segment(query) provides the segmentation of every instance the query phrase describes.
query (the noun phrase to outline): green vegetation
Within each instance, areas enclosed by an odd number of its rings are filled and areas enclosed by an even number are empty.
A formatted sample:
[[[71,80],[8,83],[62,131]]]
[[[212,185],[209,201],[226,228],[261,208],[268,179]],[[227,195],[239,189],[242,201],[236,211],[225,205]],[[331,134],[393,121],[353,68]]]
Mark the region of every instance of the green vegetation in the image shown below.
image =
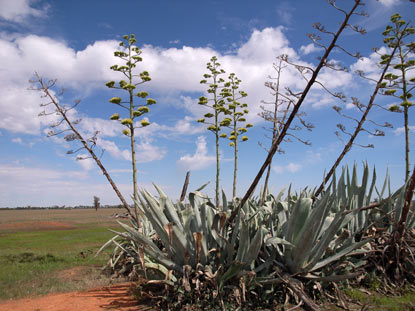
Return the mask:
[[[411,71],[415,69],[415,59],[414,55],[415,49],[415,43],[413,36],[415,33],[415,29],[410,23],[403,20],[399,14],[394,14],[391,18],[392,25],[388,25],[383,33],[385,37],[384,42],[390,48],[398,49],[396,54],[391,55],[386,53],[381,56],[382,60],[379,64],[383,65],[387,63],[391,63],[392,71],[385,75],[382,87],[384,90],[383,94],[389,96],[397,98],[401,104],[398,105],[394,104],[389,106],[389,110],[393,112],[403,112],[404,118],[405,144],[405,180],[409,180],[410,172],[409,147],[409,123],[408,116],[409,108],[414,105],[410,100],[413,96],[412,92],[415,88],[415,77],[411,76]]]
[[[220,155],[219,151],[220,127],[220,116],[226,112],[225,99],[228,93],[223,90],[225,80],[219,76],[224,74],[225,70],[221,68],[221,65],[218,61],[217,57],[213,56],[207,64],[207,69],[211,72],[208,74],[204,74],[204,79],[199,82],[202,84],[207,84],[209,80],[207,93],[212,97],[208,98],[204,96],[200,97],[198,104],[211,108],[214,113],[206,113],[203,118],[199,118],[198,122],[208,124],[207,129],[215,135],[216,166],[215,200],[216,205],[219,206],[219,194],[220,190],[219,186],[220,170]],[[206,121],[210,119],[213,118],[213,121]]]
[[[406,311],[415,310],[415,293],[409,290],[407,291],[404,290],[402,295],[396,296],[383,295],[377,292],[373,291],[363,290],[351,288],[345,289],[345,294],[354,301],[356,301],[370,309],[375,309],[385,311]]]
[[[227,92],[227,96],[228,107],[224,114],[230,115],[230,117],[225,118],[221,121],[220,125],[224,127],[228,127],[231,131],[229,135],[230,145],[234,150],[234,164],[233,185],[232,198],[236,197],[237,174],[238,168],[238,143],[243,142],[248,140],[248,138],[245,134],[248,128],[254,126],[246,121],[245,115],[249,113],[247,104],[238,101],[248,95],[243,91],[238,91],[239,85],[242,81],[233,73],[229,74],[228,81],[223,85],[227,88],[222,91]],[[245,123],[242,127],[240,123]]]
[[[91,225],[83,224],[68,230],[54,230],[19,232],[0,232],[0,299],[14,299],[32,296],[42,295],[47,293],[82,289],[88,287],[102,285],[107,281],[98,268],[108,261],[108,252],[98,257],[93,256],[104,240],[113,235],[106,227],[95,224]],[[75,280],[59,277],[59,271],[83,266],[82,276]],[[22,211],[15,211],[15,213],[25,213]]]
[[[107,88],[121,90],[128,93],[127,99],[123,100],[119,97],[112,97],[108,102],[117,105],[127,111],[127,117],[122,119],[118,113],[113,114],[110,119],[120,122],[125,128],[122,133],[130,138],[131,154],[131,160],[133,172],[133,197],[138,200],[136,153],[135,130],[150,125],[150,121],[142,116],[150,111],[149,105],[157,104],[155,100],[148,97],[148,92],[144,91],[136,92],[136,87],[151,80],[148,71],[143,71],[137,75],[133,73],[138,63],[142,61],[141,50],[135,45],[136,41],[134,34],[123,36],[123,40],[119,44],[121,50],[114,51],[114,56],[121,59],[126,64],[121,66],[115,65],[110,67],[111,70],[122,73],[128,80],[121,80],[117,83],[110,81],[106,83]],[[137,98],[146,100],[142,103],[137,103]],[[136,118],[141,118],[140,123],[135,123]],[[135,82],[137,77],[139,77],[139,81]],[[136,209],[136,217],[138,218]]]
[[[388,86],[380,82],[390,76],[386,74],[405,33],[398,30],[407,23],[394,14],[391,19],[398,29],[396,43],[394,38],[385,40],[392,52],[382,57],[383,70],[367,106],[353,99],[353,105],[363,114],[360,120],[352,118],[357,124],[353,133],[348,133],[343,125],[339,124],[338,129],[351,137],[319,188],[275,195],[269,194],[257,198],[251,197],[266,168],[270,167],[273,156],[287,136],[293,120],[301,116],[300,107],[305,101],[311,88],[316,84],[338,99],[345,100],[344,94],[331,92],[317,78],[322,69],[340,71],[344,70],[329,60],[330,53],[337,48],[356,58],[358,54],[351,54],[338,45],[338,39],[346,27],[361,33],[366,32],[348,22],[353,15],[362,15],[355,10],[363,3],[357,0],[349,11],[338,8],[333,0],[328,3],[345,15],[337,32],[331,32],[317,22],[313,27],[332,39],[326,46],[319,42],[321,37],[310,35],[314,43],[324,47],[324,53],[315,69],[293,64],[284,55],[284,62],[294,66],[306,81],[304,89],[298,92],[287,90],[292,99],[290,109],[279,128],[274,114],[272,143],[265,161],[242,200],[236,198],[237,149],[238,135],[247,132],[246,127],[238,127],[237,122],[245,122],[245,105],[238,102],[246,93],[235,94],[241,81],[232,73],[227,82],[219,76],[225,73],[215,56],[206,64],[210,74],[205,74],[201,84],[208,84],[208,97],[199,97],[199,104],[211,108],[213,113],[207,113],[198,122],[208,124],[207,130],[215,134],[216,160],[216,187],[214,203],[202,193],[203,187],[188,194],[188,202],[181,201],[174,203],[157,185],[158,198],[145,190],[137,191],[135,159],[134,119],[150,111],[147,106],[156,103],[151,98],[143,105],[134,105],[133,97],[147,98],[147,92],[132,93],[137,85],[151,80],[147,71],[140,73],[141,82],[133,83],[132,69],[142,60],[133,35],[125,36],[120,46],[128,51],[117,51],[114,55],[126,61],[126,67],[114,65],[111,69],[122,72],[128,79],[117,84],[113,81],[107,83],[108,87],[129,92],[129,100],[123,102],[120,97],[114,97],[109,101],[129,111],[129,117],[121,120],[117,113],[110,118],[119,121],[126,127],[123,133],[131,138],[135,216],[130,213],[128,223],[119,222],[121,228],[113,231],[117,234],[99,249],[98,253],[115,244],[109,266],[113,271],[134,277],[141,277],[139,285],[142,294],[155,299],[162,309],[182,310],[186,304],[209,309],[216,303],[215,309],[253,308],[259,306],[273,309],[284,300],[303,304],[309,310],[318,311],[319,307],[311,297],[322,297],[325,291],[348,279],[354,280],[368,271],[367,284],[373,276],[382,278],[382,284],[395,287],[412,282],[415,278],[415,211],[410,209],[415,185],[415,168],[407,183],[392,194],[387,177],[381,189],[376,188],[376,172],[370,174],[368,165],[364,164],[362,177],[359,181],[356,165],[351,171],[344,167],[340,178],[336,178],[335,169],[350,150],[358,133],[366,130],[362,126],[380,88]],[[33,264],[39,274],[46,269],[53,271],[63,267],[72,267],[79,264],[78,251],[82,249],[82,258],[95,247],[104,232],[96,227],[37,235],[37,245],[33,247],[32,232],[24,236],[10,234],[3,248],[10,252],[1,260],[18,265]],[[230,139],[235,151],[233,198],[229,202],[224,192],[219,201],[219,139],[227,137],[220,127],[231,127]],[[365,298],[357,292],[351,290],[349,295],[359,300]],[[377,297],[373,302],[383,306],[390,302]],[[407,103],[409,89],[403,89],[403,100]],[[149,122],[143,119],[138,127],[148,126]],[[408,66],[402,63],[394,66],[395,70]],[[29,245],[34,253],[26,252]],[[278,96],[274,105],[278,110]],[[382,285],[371,282],[374,287]],[[390,81],[398,79],[392,75]],[[277,85],[274,92],[279,95]]]

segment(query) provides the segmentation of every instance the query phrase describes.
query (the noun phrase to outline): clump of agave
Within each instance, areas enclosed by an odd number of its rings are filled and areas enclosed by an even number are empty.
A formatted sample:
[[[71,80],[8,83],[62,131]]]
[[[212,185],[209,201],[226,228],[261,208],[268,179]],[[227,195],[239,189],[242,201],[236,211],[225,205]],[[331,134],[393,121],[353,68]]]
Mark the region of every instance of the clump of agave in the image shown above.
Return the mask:
[[[396,213],[402,199],[400,194],[391,195],[386,199],[382,199],[385,187],[380,192],[375,188],[376,176],[375,170],[369,183],[369,167],[365,165],[362,179],[359,186],[356,167],[350,177],[348,169],[344,169],[338,183],[334,178],[328,189],[319,197],[315,198],[312,190],[293,195],[289,190],[286,197],[281,193],[275,197],[269,193],[264,205],[252,199],[244,205],[232,222],[228,222],[230,214],[238,201],[228,202],[224,193],[220,210],[199,189],[189,194],[187,203],[173,203],[157,185],[158,198],[142,189],[137,203],[143,218],[143,227],[139,229],[132,221],[128,224],[119,222],[124,231],[119,233],[102,247],[112,243],[116,245],[114,256],[110,262],[114,267],[120,262],[127,262],[130,271],[140,271],[142,277],[146,278],[146,286],[162,285],[160,289],[168,289],[180,310],[180,302],[201,303],[203,299],[212,299],[224,307],[224,298],[233,297],[234,302],[242,304],[255,297],[266,296],[269,303],[278,298],[272,295],[279,285],[289,286],[296,295],[307,297],[300,282],[334,282],[356,277],[362,272],[361,268],[366,264],[366,254],[372,250],[370,242],[374,236],[366,233],[378,225],[387,208],[391,209],[390,213]],[[378,195],[376,200],[383,204],[373,205],[372,195],[375,191]],[[415,215],[411,214],[410,223],[414,222]],[[309,307],[314,308],[311,301]]]

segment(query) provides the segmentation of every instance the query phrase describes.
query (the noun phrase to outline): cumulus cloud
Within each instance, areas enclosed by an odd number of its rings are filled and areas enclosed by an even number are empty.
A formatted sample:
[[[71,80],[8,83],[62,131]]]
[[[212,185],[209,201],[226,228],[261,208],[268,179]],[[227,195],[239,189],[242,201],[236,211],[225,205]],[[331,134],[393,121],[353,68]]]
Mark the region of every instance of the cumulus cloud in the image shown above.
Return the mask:
[[[395,6],[396,5],[402,2],[400,1],[402,0],[378,0],[381,4],[387,7]]]
[[[120,204],[118,198],[106,179],[102,176],[102,182],[91,183],[90,176],[90,171],[84,170],[62,170],[39,167],[27,166],[16,164],[0,165],[0,189],[7,189],[0,197],[0,207],[33,206],[39,206],[68,205],[91,204],[92,195],[100,196],[102,204]],[[132,186],[128,183],[124,184],[118,183],[117,186],[125,198],[130,201],[132,190]],[[151,189],[154,187],[149,183],[140,183],[140,187]],[[160,185],[163,189],[169,191],[168,187]],[[68,196],[68,193],[76,193],[76,195]]]
[[[405,132],[405,128],[404,127],[401,127],[397,128],[393,131],[395,135],[398,135],[396,136],[403,134]],[[413,126],[408,126],[410,132],[414,132],[415,130],[415,125]]]
[[[288,25],[292,23],[292,21],[294,13],[294,8],[289,2],[285,1],[284,0],[277,8],[277,15],[278,15],[281,22]]]
[[[201,47],[161,48],[149,45],[143,45],[143,59],[142,68],[149,71],[153,81],[145,85],[149,91],[157,93],[163,100],[159,100],[159,105],[176,105],[186,111],[185,116],[172,126],[159,125],[164,133],[199,134],[203,128],[194,122],[205,108],[197,104],[197,99],[184,94],[182,92],[206,92],[206,86],[199,83],[206,70],[206,62],[214,55],[218,56],[223,68],[229,73],[234,71],[242,81],[240,88],[248,93],[246,100],[250,108],[249,122],[254,123],[262,121],[257,115],[260,110],[261,100],[267,100],[268,92],[263,85],[269,76],[275,76],[272,65],[277,55],[286,54],[293,60],[302,64],[311,65],[300,61],[300,57],[290,45],[282,27],[253,30],[249,39],[232,54],[223,55],[209,47]],[[106,81],[119,79],[118,75],[108,68],[116,62],[112,52],[118,48],[118,42],[114,40],[96,42],[79,51],[74,50],[65,42],[34,35],[28,35],[15,38],[0,37],[0,56],[3,60],[0,65],[0,91],[2,95],[0,110],[4,117],[0,121],[0,127],[15,133],[39,134],[42,128],[48,124],[47,119],[37,117],[39,111],[39,94],[27,91],[26,81],[36,69],[43,77],[56,78],[61,86],[72,88],[82,94],[103,88]],[[87,131],[100,130],[102,135],[116,138],[119,128],[116,123],[96,118],[90,118],[79,125]],[[331,88],[343,87],[350,79],[349,74],[324,71],[319,78]],[[282,87],[290,86],[293,90],[302,89],[304,82],[295,68],[288,67],[284,70]],[[321,96],[316,96],[316,103],[322,103]],[[23,108],[15,102],[24,102]],[[322,92],[317,87],[316,92]]]
[[[163,159],[166,154],[166,150],[160,147],[153,144],[151,139],[143,139],[141,142],[136,145],[136,161],[139,163],[144,163]]]
[[[131,160],[131,155],[130,151],[126,149],[122,150],[120,150],[118,146],[112,141],[103,139],[99,137],[97,139],[97,146],[101,147],[103,149],[107,152],[112,156],[117,159]]]
[[[0,0],[0,18],[11,22],[15,22],[19,23],[23,21],[28,17],[41,17],[45,16],[47,7],[40,9],[36,9],[30,6],[35,1],[31,0],[12,0],[14,1],[6,0]]]
[[[351,70],[354,71],[362,72],[366,76],[371,79],[378,80],[381,72],[381,70],[378,66],[379,63],[381,59],[379,53],[382,54],[388,53],[385,47],[383,47],[379,49],[378,53],[374,53],[371,53],[368,57],[364,57],[360,59],[355,63],[351,66]]]
[[[324,50],[320,47],[317,47],[315,44],[311,43],[307,45],[303,45],[300,47],[300,51],[303,55],[307,55],[316,52]]]
[[[214,163],[216,158],[214,155],[208,155],[207,145],[205,136],[198,136],[196,143],[196,150],[193,155],[187,154],[181,157],[177,162],[178,166],[186,170],[200,170],[204,169],[208,167]]]
[[[89,154],[79,154],[80,159],[77,160],[77,162],[83,169],[87,171],[91,170],[96,167],[96,164],[94,160],[90,158],[89,159]]]
[[[287,173],[295,173],[299,171],[302,167],[300,164],[295,164],[297,163],[290,162],[288,165],[284,166],[277,165],[273,166],[273,170],[278,174]]]
[[[23,142],[21,138],[20,137],[12,139],[12,142],[15,143],[22,145],[23,145]]]
[[[89,135],[91,135],[97,131],[99,131],[99,135],[102,137],[116,137],[121,134],[124,127],[118,122],[114,122],[113,120],[107,120],[99,118],[95,118],[83,117],[81,122],[80,122],[78,127],[81,131],[85,132]]]

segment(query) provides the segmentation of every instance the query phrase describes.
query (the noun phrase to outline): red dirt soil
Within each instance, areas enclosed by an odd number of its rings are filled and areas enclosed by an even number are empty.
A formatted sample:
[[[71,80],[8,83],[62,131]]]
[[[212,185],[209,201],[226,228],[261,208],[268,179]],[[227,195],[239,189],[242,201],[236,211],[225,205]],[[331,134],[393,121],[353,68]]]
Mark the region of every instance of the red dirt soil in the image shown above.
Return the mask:
[[[16,300],[0,301],[0,311],[101,311],[106,310],[129,311],[136,311],[153,310],[149,305],[140,305],[131,293],[131,283],[124,283],[90,290],[83,292],[77,292],[57,294],[53,294],[37,298]]]
[[[24,222],[8,223],[0,224],[0,230],[10,231],[29,231],[50,230],[67,230],[75,228],[74,226],[67,223],[55,221],[37,221],[35,222]]]

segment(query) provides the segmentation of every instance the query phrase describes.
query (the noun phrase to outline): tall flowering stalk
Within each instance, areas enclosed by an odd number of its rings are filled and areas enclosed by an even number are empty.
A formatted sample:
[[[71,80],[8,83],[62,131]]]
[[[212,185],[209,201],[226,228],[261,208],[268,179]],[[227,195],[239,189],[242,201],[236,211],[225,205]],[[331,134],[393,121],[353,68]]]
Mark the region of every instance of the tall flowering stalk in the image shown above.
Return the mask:
[[[123,36],[123,40],[119,44],[120,50],[114,51],[114,56],[120,58],[124,63],[122,66],[114,65],[110,67],[111,70],[122,73],[127,80],[121,80],[117,83],[114,81],[107,82],[106,86],[112,89],[116,89],[124,91],[127,93],[125,101],[120,97],[113,97],[108,101],[126,110],[126,118],[121,118],[120,114],[115,113],[109,118],[121,123],[125,128],[122,133],[130,138],[131,148],[131,159],[133,171],[133,195],[135,202],[138,201],[137,176],[136,157],[135,134],[135,130],[150,125],[149,121],[142,117],[150,111],[149,106],[157,102],[153,99],[148,97],[149,94],[145,91],[136,92],[137,86],[152,80],[151,79],[148,72],[144,71],[138,74],[134,74],[134,70],[138,63],[142,61],[141,55],[142,51],[135,45],[136,41],[135,36],[132,34]],[[145,101],[138,103],[136,99],[145,99]],[[135,122],[137,118],[141,118],[140,122]],[[138,209],[136,205],[136,214]]]
[[[230,116],[223,119],[220,124],[221,126],[230,128],[231,130],[229,137],[230,143],[229,145],[234,148],[234,164],[233,187],[233,197],[236,197],[237,174],[238,164],[238,142],[243,142],[248,140],[248,136],[243,135],[247,132],[247,128],[252,127],[252,124],[248,123],[241,127],[239,123],[246,122],[245,115],[249,113],[247,103],[241,103],[238,101],[248,95],[243,91],[238,91],[239,85],[242,81],[238,79],[234,72],[229,75],[229,81],[225,83],[225,88],[222,93],[227,97],[226,99],[228,103],[225,114]],[[224,133],[219,136],[225,138],[228,136]]]
[[[399,14],[393,14],[391,18],[392,25],[388,25],[383,33],[385,37],[384,41],[390,49],[397,47],[397,53],[394,55],[386,54],[382,55],[381,65],[384,65],[386,62],[391,61],[392,72],[387,73],[381,86],[384,89],[383,94],[397,98],[401,104],[389,106],[389,110],[393,112],[403,112],[404,118],[405,144],[405,180],[408,180],[410,174],[409,145],[409,129],[408,112],[409,108],[413,106],[413,102],[409,101],[414,96],[410,93],[415,90],[415,78],[413,72],[409,72],[415,69],[415,41],[413,41],[415,29],[411,24],[403,20]],[[411,42],[409,38],[413,39]]]
[[[202,84],[208,84],[208,94],[210,94],[210,98],[203,96],[199,98],[198,104],[211,108],[214,113],[206,113],[203,118],[198,120],[199,123],[204,123],[208,125],[207,129],[215,135],[216,155],[216,175],[215,198],[215,203],[219,208],[219,188],[220,166],[220,154],[219,150],[220,128],[220,115],[226,112],[225,101],[228,92],[223,92],[223,87],[224,79],[219,76],[224,74],[226,70],[220,69],[221,66],[216,56],[213,56],[207,64],[207,69],[211,72],[203,75],[204,79],[199,82]]]

